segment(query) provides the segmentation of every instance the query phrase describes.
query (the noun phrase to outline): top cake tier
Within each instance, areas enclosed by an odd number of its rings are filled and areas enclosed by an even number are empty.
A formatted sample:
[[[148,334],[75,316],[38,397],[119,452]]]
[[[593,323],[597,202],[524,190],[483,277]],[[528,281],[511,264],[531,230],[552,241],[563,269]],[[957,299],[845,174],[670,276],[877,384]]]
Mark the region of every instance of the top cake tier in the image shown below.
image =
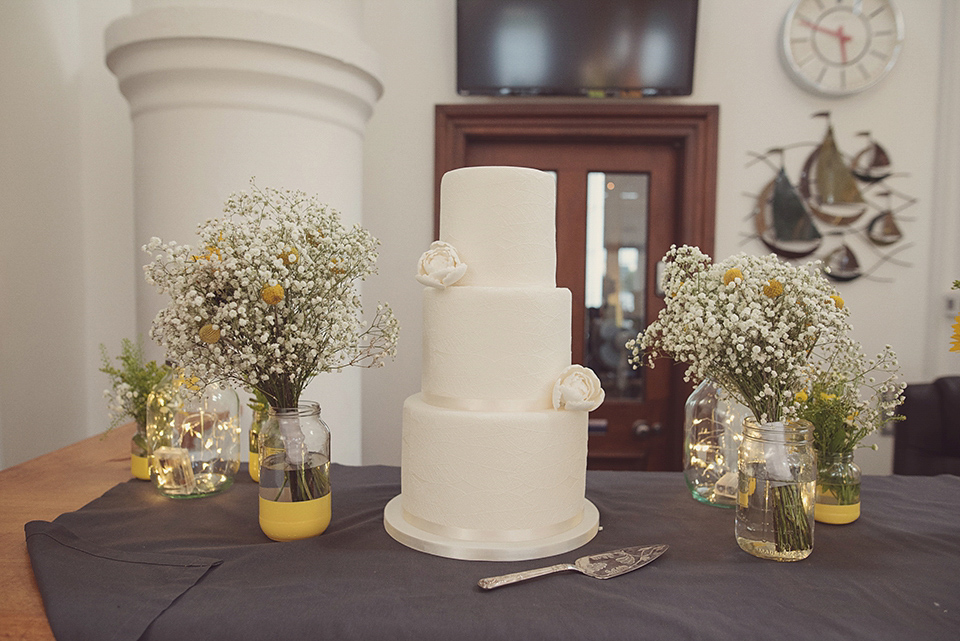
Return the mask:
[[[441,179],[440,240],[452,245],[468,268],[458,285],[513,287],[556,286],[556,231],[555,227],[556,183],[552,174],[533,169],[518,167],[468,167],[447,172]]]

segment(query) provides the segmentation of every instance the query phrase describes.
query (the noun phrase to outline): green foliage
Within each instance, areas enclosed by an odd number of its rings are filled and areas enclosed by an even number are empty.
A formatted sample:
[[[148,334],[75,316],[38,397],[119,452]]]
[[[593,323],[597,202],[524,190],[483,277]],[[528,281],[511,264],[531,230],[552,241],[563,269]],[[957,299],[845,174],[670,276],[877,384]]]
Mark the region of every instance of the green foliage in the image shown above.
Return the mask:
[[[111,429],[130,417],[137,423],[138,431],[145,429],[147,398],[149,394],[168,372],[169,368],[154,361],[145,362],[141,345],[125,338],[121,343],[121,354],[113,360],[118,361],[119,366],[114,365],[104,345],[100,344],[101,360],[100,370],[111,378],[111,388],[105,391],[105,395],[109,400],[109,408],[111,412]]]

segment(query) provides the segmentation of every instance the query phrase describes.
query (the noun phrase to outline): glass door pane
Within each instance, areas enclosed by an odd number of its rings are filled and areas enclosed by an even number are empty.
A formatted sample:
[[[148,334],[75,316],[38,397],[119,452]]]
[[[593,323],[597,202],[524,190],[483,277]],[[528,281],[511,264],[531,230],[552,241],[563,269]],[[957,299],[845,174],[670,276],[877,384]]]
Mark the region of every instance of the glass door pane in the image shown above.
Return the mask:
[[[587,216],[585,282],[585,364],[595,371],[601,380],[608,399],[619,398],[642,401],[644,397],[644,368],[634,370],[627,360],[629,355],[624,345],[644,327],[646,291],[647,237],[649,174],[589,172],[587,176]]]

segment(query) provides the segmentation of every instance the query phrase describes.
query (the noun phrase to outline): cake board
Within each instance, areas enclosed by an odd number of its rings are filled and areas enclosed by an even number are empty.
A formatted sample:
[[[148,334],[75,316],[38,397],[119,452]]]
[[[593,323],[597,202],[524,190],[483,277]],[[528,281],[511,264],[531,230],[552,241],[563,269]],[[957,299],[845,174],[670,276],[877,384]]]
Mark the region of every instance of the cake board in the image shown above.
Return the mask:
[[[590,541],[599,531],[599,512],[592,502],[584,498],[583,516],[579,523],[568,530],[546,538],[521,541],[493,541],[456,539],[429,532],[412,525],[403,516],[402,495],[398,495],[389,502],[384,510],[384,527],[391,537],[410,548],[432,555],[462,560],[501,561],[516,561],[542,558],[564,553],[578,548]]]

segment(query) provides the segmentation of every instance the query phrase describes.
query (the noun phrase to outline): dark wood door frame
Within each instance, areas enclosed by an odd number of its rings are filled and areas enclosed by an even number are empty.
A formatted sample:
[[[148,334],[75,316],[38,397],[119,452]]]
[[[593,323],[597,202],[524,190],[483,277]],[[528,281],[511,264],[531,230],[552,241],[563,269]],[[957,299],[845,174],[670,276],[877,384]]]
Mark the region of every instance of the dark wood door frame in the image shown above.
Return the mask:
[[[672,232],[677,244],[695,245],[712,256],[714,249],[719,108],[715,105],[689,105],[621,102],[587,103],[498,102],[477,104],[437,105],[435,116],[435,238],[439,237],[440,180],[444,173],[467,165],[468,147],[485,142],[539,143],[552,142],[615,143],[645,145],[670,145],[678,150],[679,164],[677,174],[676,215]],[[684,366],[674,366],[671,371],[669,419],[670,423],[668,448],[679,470],[682,457],[684,401],[692,388],[683,381]]]
[[[528,140],[540,142],[556,140],[667,142],[681,150],[679,213],[676,230],[678,242],[697,246],[712,256],[715,230],[717,154],[719,107],[715,105],[687,105],[626,103],[575,103],[553,104],[534,103],[437,105],[435,123],[435,237],[439,236],[439,183],[444,172],[465,166],[467,144],[473,140]]]

